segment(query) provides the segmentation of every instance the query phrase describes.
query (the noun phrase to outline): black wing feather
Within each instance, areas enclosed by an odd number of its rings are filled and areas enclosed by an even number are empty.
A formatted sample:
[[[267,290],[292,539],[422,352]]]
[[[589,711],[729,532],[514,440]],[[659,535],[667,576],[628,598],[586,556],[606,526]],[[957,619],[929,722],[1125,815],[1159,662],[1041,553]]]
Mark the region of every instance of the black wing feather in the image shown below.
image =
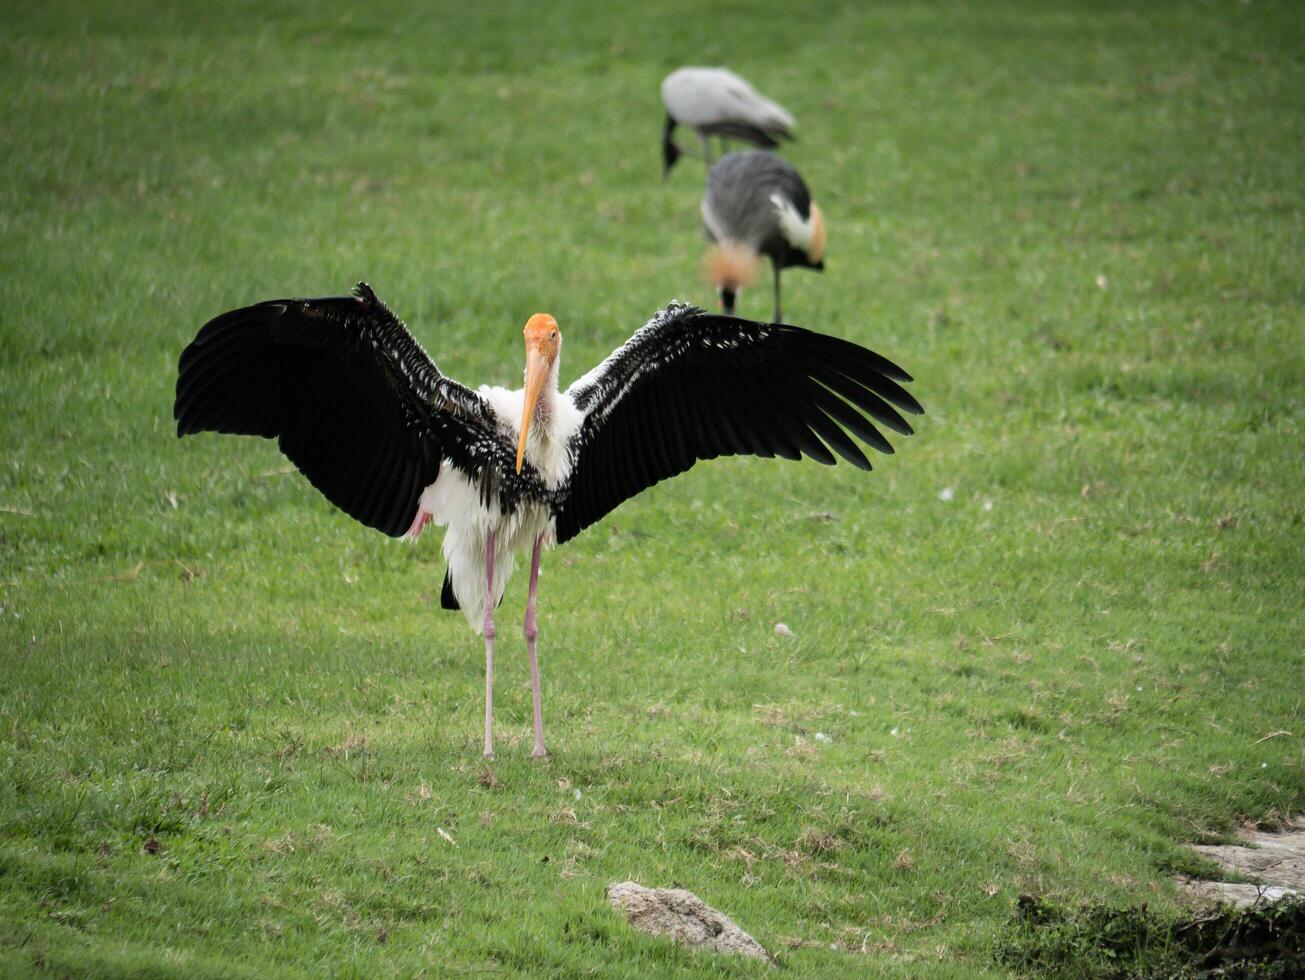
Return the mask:
[[[776,129],[768,132],[760,127],[740,121],[720,121],[697,127],[705,135],[713,135],[741,140],[766,149],[776,149],[779,145],[779,139],[793,139],[787,131]]]
[[[492,412],[479,396],[443,375],[404,326],[365,284],[359,283],[353,296],[269,301],[226,313],[208,322],[180,356],[174,413],[179,435],[210,431],[277,438],[282,451],[321,493],[360,522],[394,536],[404,534],[415,516],[421,492],[435,479],[446,455],[467,465],[470,441],[494,431]]]
[[[698,308],[676,303],[660,312],[625,344],[567,391],[585,418],[571,445],[573,464],[566,495],[556,510],[558,542],[566,541],[645,488],[688,469],[698,460],[739,453],[799,459],[802,454],[828,465],[835,462],[835,453],[863,470],[871,464],[852,436],[885,453],[894,450],[870,419],[906,435],[913,431],[897,410],[919,415],[924,409],[898,382],[910,382],[911,376],[884,357],[850,342],[789,325],[760,323],[708,314]]]

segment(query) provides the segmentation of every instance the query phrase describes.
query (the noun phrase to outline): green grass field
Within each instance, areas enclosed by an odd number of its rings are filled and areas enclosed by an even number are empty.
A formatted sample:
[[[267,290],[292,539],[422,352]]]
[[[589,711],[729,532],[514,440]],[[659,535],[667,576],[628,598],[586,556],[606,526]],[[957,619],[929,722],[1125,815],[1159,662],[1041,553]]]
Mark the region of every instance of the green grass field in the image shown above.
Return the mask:
[[[604,903],[609,881],[686,886],[751,930],[793,976],[1007,976],[1019,967],[1001,956],[1018,894],[1183,914],[1171,873],[1202,868],[1181,846],[1305,807],[1305,12],[1295,3],[726,5],[710,17],[688,0],[623,11],[572,4],[407,4],[366,16],[357,5],[8,4],[0,53],[0,973],[115,976],[464,974],[762,976],[766,967],[700,956],[633,932]],[[751,459],[713,462],[646,493],[544,560],[540,649],[551,760],[531,763],[529,681],[519,627],[526,581],[518,574],[499,613],[498,761],[482,765],[483,651],[460,617],[439,611],[439,534],[400,546],[339,514],[263,440],[173,436],[176,355],[209,316],[262,298],[339,293],[368,279],[451,375],[470,383],[520,383],[522,323],[537,309],[555,314],[566,336],[562,380],[579,376],[670,298],[712,302],[699,277],[701,164],[688,159],[660,183],[658,81],[679,63],[729,64],[798,115],[801,141],[789,150],[830,221],[828,272],[785,276],[787,318],[874,347],[911,370],[928,415],[873,472]],[[742,315],[769,315],[765,284],[741,298]]]

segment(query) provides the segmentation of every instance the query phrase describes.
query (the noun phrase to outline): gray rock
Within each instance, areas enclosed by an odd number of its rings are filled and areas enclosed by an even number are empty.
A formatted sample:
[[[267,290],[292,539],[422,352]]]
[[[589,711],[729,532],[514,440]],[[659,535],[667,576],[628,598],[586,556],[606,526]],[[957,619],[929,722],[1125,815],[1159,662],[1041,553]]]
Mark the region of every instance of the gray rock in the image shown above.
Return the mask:
[[[750,956],[771,962],[769,955],[755,939],[742,930],[727,916],[707,905],[693,893],[682,889],[650,889],[631,881],[608,885],[605,893],[610,903],[625,914],[633,927],[650,934],[667,936],[680,944],[716,951]]]

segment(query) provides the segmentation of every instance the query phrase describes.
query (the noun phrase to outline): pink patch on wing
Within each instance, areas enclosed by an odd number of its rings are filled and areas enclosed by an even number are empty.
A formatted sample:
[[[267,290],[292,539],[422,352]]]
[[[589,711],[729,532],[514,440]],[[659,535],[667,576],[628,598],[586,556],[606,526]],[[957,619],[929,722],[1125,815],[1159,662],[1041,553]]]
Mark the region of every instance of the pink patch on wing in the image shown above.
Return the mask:
[[[412,524],[404,536],[405,540],[413,541],[417,540],[420,536],[425,526],[429,523],[432,518],[432,514],[426,512],[419,507]]]

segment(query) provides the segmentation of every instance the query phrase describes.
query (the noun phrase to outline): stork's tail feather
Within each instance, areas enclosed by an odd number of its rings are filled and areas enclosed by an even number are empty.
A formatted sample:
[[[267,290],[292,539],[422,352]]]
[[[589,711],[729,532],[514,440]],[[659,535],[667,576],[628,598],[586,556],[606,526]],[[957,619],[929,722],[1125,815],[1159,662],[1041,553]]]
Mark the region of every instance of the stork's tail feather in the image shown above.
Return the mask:
[[[447,610],[459,610],[461,607],[454,593],[452,581],[451,572],[446,569],[446,574],[444,578],[441,593],[441,608]]]
[[[452,581],[451,572],[446,570],[441,592],[441,609],[453,611],[461,610],[461,606],[454,592]],[[496,607],[501,605],[504,596],[500,593]]]

